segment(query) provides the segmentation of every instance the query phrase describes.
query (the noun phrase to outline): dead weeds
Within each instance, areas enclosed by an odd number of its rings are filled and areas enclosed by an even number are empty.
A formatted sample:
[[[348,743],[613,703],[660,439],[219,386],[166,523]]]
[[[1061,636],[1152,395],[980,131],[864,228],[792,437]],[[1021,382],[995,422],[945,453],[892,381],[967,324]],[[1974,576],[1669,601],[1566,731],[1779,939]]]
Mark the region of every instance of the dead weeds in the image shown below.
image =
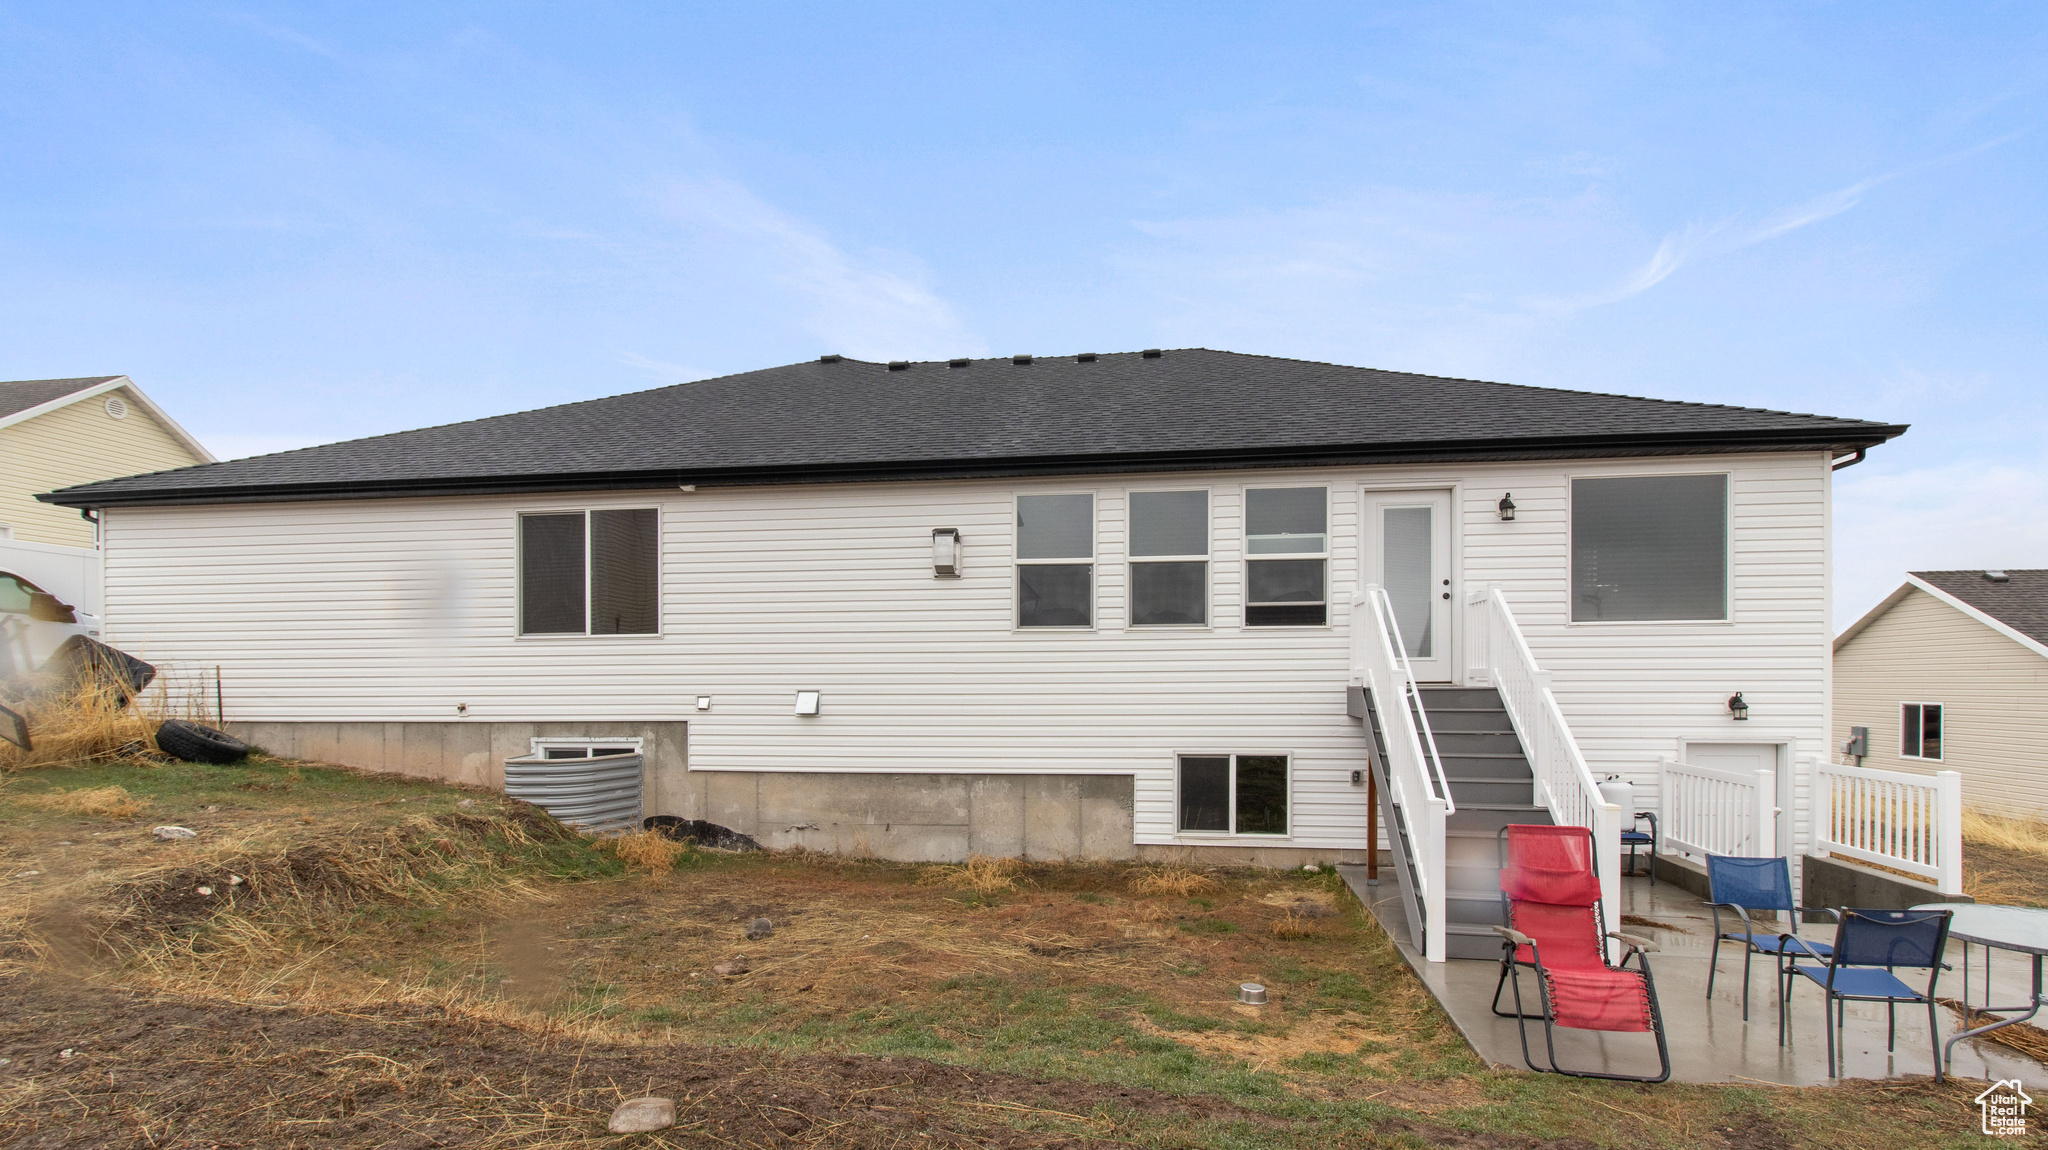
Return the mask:
[[[976,854],[971,856],[962,864],[924,867],[919,882],[925,885],[948,886],[986,897],[1015,891],[1022,863],[1015,858],[997,858]]]
[[[1219,883],[1208,875],[1184,866],[1170,865],[1143,869],[1133,872],[1128,881],[1128,887],[1133,893],[1146,896],[1165,896],[1184,898],[1219,889]]]
[[[132,795],[120,784],[101,787],[54,791],[17,796],[12,800],[19,806],[89,817],[132,819],[149,806],[149,800]]]
[[[137,751],[155,752],[154,733],[163,716],[127,700],[101,681],[89,680],[67,695],[37,697],[10,705],[25,714],[34,750],[24,751],[10,741],[0,740],[0,772],[69,765],[86,760],[113,757]]]
[[[618,857],[629,866],[644,869],[657,876],[669,873],[679,861],[692,853],[691,844],[649,830],[600,839],[600,847]]]

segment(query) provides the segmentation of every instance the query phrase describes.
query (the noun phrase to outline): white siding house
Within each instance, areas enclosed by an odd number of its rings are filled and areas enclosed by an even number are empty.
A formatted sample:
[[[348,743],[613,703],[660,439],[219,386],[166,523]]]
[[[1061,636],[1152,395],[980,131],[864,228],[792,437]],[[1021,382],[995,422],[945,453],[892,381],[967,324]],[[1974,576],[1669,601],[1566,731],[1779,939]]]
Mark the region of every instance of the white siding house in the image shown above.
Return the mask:
[[[1188,853],[1276,862],[1356,857],[1366,849],[1368,779],[1401,791],[1346,699],[1361,677],[1366,590],[1385,585],[1416,681],[1482,687],[1493,681],[1479,630],[1489,591],[1500,590],[1593,773],[1631,778],[1652,810],[1659,759],[1757,751],[1780,771],[1782,850],[1805,841],[1804,772],[1829,742],[1829,477],[1839,458],[1902,432],[1888,425],[1410,376],[1198,350],[1021,362],[888,365],[826,361],[469,424],[71,489],[48,498],[101,514],[112,642],[150,661],[219,668],[226,719],[276,751],[489,784],[538,737],[641,735],[650,754],[646,813],[706,818],[780,844],[937,859],[984,852],[1103,856]],[[1193,810],[1219,769],[1238,823]],[[1171,542],[1132,515],[1137,507],[1180,507]],[[1019,521],[1054,507],[1066,517],[1042,540]],[[955,574],[934,566],[947,531],[960,538]],[[798,692],[818,692],[817,714],[798,714]]]

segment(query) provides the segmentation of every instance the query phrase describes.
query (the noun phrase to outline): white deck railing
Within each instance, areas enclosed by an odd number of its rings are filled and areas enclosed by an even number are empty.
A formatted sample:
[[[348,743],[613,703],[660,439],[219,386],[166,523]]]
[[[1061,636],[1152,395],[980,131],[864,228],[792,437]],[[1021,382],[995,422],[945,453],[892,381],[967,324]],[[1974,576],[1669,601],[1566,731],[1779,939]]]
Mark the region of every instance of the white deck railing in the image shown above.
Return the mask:
[[[1605,801],[1551,690],[1551,677],[1537,663],[1500,589],[1495,587],[1472,597],[1482,661],[1508,712],[1534,773],[1534,803],[1547,806],[1556,824],[1581,826],[1591,830],[1602,887],[1605,932],[1619,929],[1620,899],[1620,835],[1624,813],[1619,806]]]
[[[1409,705],[1415,691],[1413,673],[1400,653],[1390,607],[1376,584],[1354,600],[1351,620],[1352,678],[1370,693],[1385,744],[1390,800],[1401,810],[1413,852],[1411,871],[1424,912],[1423,954],[1429,961],[1444,961],[1446,945],[1446,818],[1451,804],[1448,786],[1423,737],[1423,730],[1414,719],[1420,709]]]
[[[1816,768],[1813,808],[1817,816],[1814,851],[1883,866],[1932,880],[1942,894],[1962,893],[1961,775],[1953,770],[1926,775],[1823,763]]]
[[[1768,858],[1776,854],[1775,771],[1765,769],[1745,772],[1662,759],[1659,766],[1660,848],[1697,856],[1714,855]]]

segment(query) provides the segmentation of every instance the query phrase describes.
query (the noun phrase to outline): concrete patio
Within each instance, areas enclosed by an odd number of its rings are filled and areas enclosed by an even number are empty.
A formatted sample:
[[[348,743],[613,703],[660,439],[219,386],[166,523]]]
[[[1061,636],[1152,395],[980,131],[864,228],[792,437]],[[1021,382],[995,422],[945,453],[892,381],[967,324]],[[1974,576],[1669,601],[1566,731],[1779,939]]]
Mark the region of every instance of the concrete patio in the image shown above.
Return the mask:
[[[1672,1059],[1672,1081],[1701,1083],[1772,1083],[1798,1086],[1828,1084],[1823,1000],[1818,989],[1800,979],[1789,1008],[1792,1026],[1787,1046],[1778,1045],[1778,1006],[1767,956],[1756,957],[1750,1021],[1742,1019],[1741,948],[1727,945],[1711,1004],[1705,998],[1713,938],[1713,913],[1695,896],[1667,882],[1652,887],[1646,878],[1626,878],[1623,882],[1623,914],[1635,920],[1622,929],[1651,938],[1662,948],[1650,960]],[[1391,872],[1379,886],[1367,886],[1364,866],[1343,866],[1340,871],[1479,1054],[1491,1064],[1525,1070],[1516,1022],[1493,1015],[1490,1008],[1499,973],[1498,963],[1466,960],[1425,963],[1412,945]],[[1884,1005],[1857,1002],[1849,1006],[1843,1074],[1857,1079],[1930,1074],[1933,1069],[1925,1007],[1899,1008],[1896,1050],[1887,1054]],[[1633,1074],[1655,1073],[1655,1041],[1646,1035],[1557,1030],[1558,1059],[1564,1066]],[[2042,1080],[2043,1067],[2009,1048],[1979,1039],[1957,1045],[1950,1073],[1962,1078]],[[1993,1004],[2023,1003],[2031,993],[2030,969],[2024,957],[1998,951],[1992,958]],[[1940,998],[1963,997],[1962,944],[1950,944],[1950,964],[1936,987]],[[1969,1002],[1984,1004],[1984,949],[1972,946]],[[1531,1023],[1529,1037],[1539,1065],[1544,1064],[1541,1023]],[[1959,1027],[1956,1013],[1941,1009],[1943,1041]],[[1816,939],[1831,937],[1832,925],[1811,923],[1800,932]],[[1524,972],[1523,994],[1533,996],[1533,980]],[[1919,973],[1907,973],[1909,985],[1923,985]]]

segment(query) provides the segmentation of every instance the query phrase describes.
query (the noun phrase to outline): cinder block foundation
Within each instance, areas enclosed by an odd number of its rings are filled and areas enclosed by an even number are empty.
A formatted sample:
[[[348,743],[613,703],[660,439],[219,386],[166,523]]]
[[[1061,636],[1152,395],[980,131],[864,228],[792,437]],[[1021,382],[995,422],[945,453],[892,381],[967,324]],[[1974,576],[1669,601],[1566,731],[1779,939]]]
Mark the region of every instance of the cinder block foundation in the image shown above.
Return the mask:
[[[843,855],[907,861],[960,861],[971,855],[1049,860],[1138,860],[1192,864],[1297,867],[1310,862],[1364,861],[1365,852],[1285,847],[1134,845],[1133,779],[1126,775],[772,772],[689,770],[686,722],[577,723],[229,723],[230,732],[276,755],[492,789],[503,788],[503,760],[529,753],[533,737],[639,737],[646,751],[644,813],[703,819],[752,836],[770,849],[802,848]]]

